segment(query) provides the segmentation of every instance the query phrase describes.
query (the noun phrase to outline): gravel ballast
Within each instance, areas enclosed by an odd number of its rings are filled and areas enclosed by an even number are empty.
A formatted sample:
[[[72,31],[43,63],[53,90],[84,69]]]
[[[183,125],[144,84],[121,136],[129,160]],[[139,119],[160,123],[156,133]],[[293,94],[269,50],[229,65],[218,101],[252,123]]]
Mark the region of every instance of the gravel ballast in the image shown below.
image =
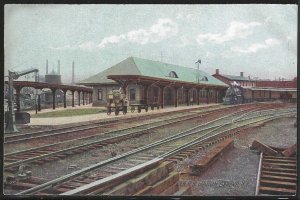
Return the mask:
[[[235,137],[234,149],[228,151],[214,164],[205,172],[200,176],[181,175],[179,183],[180,187],[191,186],[193,196],[250,196],[255,195],[256,182],[259,162],[259,156],[258,152],[249,150],[253,140],[257,140],[267,145],[286,148],[296,143],[297,139],[297,128],[294,126],[295,118],[284,118],[282,119],[277,119],[262,125],[262,126],[249,129],[240,133],[239,135]],[[188,163],[192,163],[203,156],[203,152],[200,151],[198,154],[184,161],[186,168]],[[182,167],[177,169],[182,170]]]

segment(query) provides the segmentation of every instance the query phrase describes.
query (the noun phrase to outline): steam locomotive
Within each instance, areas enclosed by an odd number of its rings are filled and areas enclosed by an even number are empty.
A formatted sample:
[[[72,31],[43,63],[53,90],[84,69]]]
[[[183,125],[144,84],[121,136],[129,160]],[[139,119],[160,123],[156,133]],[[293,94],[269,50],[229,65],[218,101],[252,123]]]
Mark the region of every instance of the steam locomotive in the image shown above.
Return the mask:
[[[223,104],[225,105],[240,104],[244,103],[244,89],[235,82],[234,83],[230,85],[226,92],[225,97],[223,99]]]

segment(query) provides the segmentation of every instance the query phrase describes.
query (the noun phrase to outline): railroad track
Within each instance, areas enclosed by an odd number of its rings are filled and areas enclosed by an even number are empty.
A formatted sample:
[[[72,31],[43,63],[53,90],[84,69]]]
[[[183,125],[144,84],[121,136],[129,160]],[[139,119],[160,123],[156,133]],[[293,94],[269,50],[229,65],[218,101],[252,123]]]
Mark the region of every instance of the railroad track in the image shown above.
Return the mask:
[[[171,117],[166,120],[157,121],[152,123],[146,123],[131,127],[105,132],[98,135],[87,136],[70,140],[68,141],[58,142],[54,144],[45,145],[40,147],[33,148],[10,153],[5,154],[4,159],[4,165],[6,169],[19,166],[18,165],[29,163],[34,161],[37,164],[44,164],[42,163],[55,160],[74,154],[92,149],[97,148],[116,142],[143,134],[148,133],[145,131],[149,131],[160,127],[174,124],[182,122],[188,120],[196,118],[200,118],[198,114],[201,114],[201,118],[204,118],[210,114],[219,111],[208,111],[208,112],[188,114],[183,116],[177,117]],[[80,144],[69,148],[60,148],[59,145],[65,145],[72,143],[80,141],[78,140],[87,141],[87,143]],[[237,111],[236,113],[248,111],[253,108],[248,108]],[[220,117],[221,116],[232,110],[225,109],[225,112],[221,113]],[[13,171],[17,169],[13,169],[9,171]]]
[[[122,122],[122,123],[131,122],[133,121],[131,120],[143,120],[152,119],[157,116],[167,116],[174,113],[178,114],[179,113],[187,113],[194,110],[198,111],[197,110],[205,112],[206,111],[211,111],[216,110],[221,108],[223,107],[219,105],[215,105],[213,106],[187,109],[183,110],[166,112],[167,113],[158,113],[149,115],[135,116],[126,117],[126,118],[122,117],[106,120],[97,121],[85,123],[75,124],[53,129],[26,133],[20,134],[9,134],[5,135],[5,139],[4,144],[11,144],[15,143],[22,142],[29,140],[44,138],[54,136],[64,135],[74,132],[76,132],[88,130],[96,128],[108,126]],[[224,107],[224,109],[228,109],[231,107],[235,107],[233,106],[227,107],[229,108]]]
[[[256,195],[296,195],[297,181],[297,161],[296,157],[271,156],[266,156],[261,153],[260,158],[260,162],[259,167],[257,184],[256,189]]]
[[[18,166],[25,164],[31,163],[38,164],[43,164],[47,162],[55,161],[66,157],[71,155],[81,153],[93,149],[98,148],[127,139],[141,135],[147,133],[147,131],[152,130],[156,128],[180,122],[194,118],[199,116],[197,114],[193,114],[182,117],[173,117],[168,119],[172,121],[166,120],[157,124],[153,126],[148,127],[142,124],[137,126],[138,130],[132,130],[132,127],[119,130],[110,131],[105,134],[98,140],[89,142],[68,148],[59,148],[58,145],[65,144],[65,142],[63,142],[25,150],[11,153],[5,154],[4,159],[4,166],[7,172],[12,172],[16,171]],[[75,141],[88,139],[95,139],[95,136],[87,136],[81,138],[72,140],[71,142]],[[215,111],[210,112],[201,114],[203,118],[208,115]],[[248,109],[238,111],[233,114],[238,114],[246,111],[250,109]],[[142,130],[138,128],[143,127]]]
[[[177,117],[173,117],[163,121],[145,124],[137,125],[134,130],[133,127],[110,131],[103,134],[101,134],[101,138],[95,141],[96,136],[88,136],[80,138],[74,139],[74,141],[90,139],[92,138],[93,140],[89,142],[68,148],[59,149],[58,145],[66,143],[67,142],[62,142],[25,150],[11,153],[5,154],[4,159],[4,169],[12,168],[10,172],[16,171],[16,167],[17,167],[23,164],[27,164],[32,162],[36,164],[42,164],[46,162],[54,161],[68,156],[72,154],[76,154],[82,152],[96,148],[102,147],[120,141],[141,135],[147,133],[147,131],[164,126],[177,123],[199,117],[199,113],[194,114],[196,113],[185,116]],[[206,113],[202,113],[202,118],[212,113],[210,112]],[[234,113],[234,114],[238,114],[247,110],[241,110]],[[224,116],[224,118],[228,116]]]
[[[155,121],[166,120],[162,118],[171,114],[180,115],[178,118],[182,117],[182,112],[183,113],[187,113],[187,115],[193,115],[192,111],[199,112],[212,112],[221,111],[222,109],[226,110],[234,108],[243,107],[249,107],[259,105],[258,107],[262,107],[267,108],[272,107],[276,107],[277,104],[243,104],[243,105],[223,107],[218,105],[216,106],[211,106],[207,108],[196,108],[188,109],[177,111],[173,111],[165,113],[159,113],[150,115],[138,116],[134,116],[128,117],[124,119],[119,118],[115,119],[85,123],[85,124],[81,123],[78,125],[74,125],[48,130],[39,131],[30,133],[19,134],[9,135],[5,135],[5,139],[4,144],[5,146],[9,145],[22,143],[27,142],[41,141],[43,142],[55,139],[60,141],[65,140],[73,139],[81,136],[83,132],[95,130],[102,128],[104,131],[114,125],[122,123],[123,124],[127,123],[131,123],[135,120],[138,121],[150,119],[150,120],[157,119]]]
[[[258,116],[254,114],[253,116],[248,116],[245,118],[236,120],[234,124],[232,122],[232,118],[228,118],[220,124],[208,124],[203,125],[197,129],[191,129],[170,137],[139,148],[101,162],[97,164],[62,177],[39,185],[35,184],[32,188],[19,193],[17,194],[73,194],[72,190],[76,190],[76,194],[85,194],[77,191],[75,188],[85,185],[99,179],[103,179],[118,173],[131,166],[135,166],[146,162],[153,159],[165,159],[179,152],[187,149],[193,146],[201,144],[217,138],[223,136],[225,137],[231,131],[260,121],[264,121],[286,116],[294,115],[294,111],[279,112],[274,110],[270,113],[266,113],[263,115]],[[56,185],[56,189],[52,187]]]

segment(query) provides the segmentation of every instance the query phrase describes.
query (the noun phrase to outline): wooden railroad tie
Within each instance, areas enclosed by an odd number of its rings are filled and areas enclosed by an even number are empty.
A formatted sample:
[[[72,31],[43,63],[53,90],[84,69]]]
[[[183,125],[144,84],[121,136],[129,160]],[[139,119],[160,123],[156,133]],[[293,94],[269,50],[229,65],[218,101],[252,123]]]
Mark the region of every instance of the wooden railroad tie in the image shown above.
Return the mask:
[[[223,155],[223,153],[234,147],[234,140],[230,138],[219,144],[214,148],[206,155],[194,165],[189,166],[190,170],[191,171],[189,171],[191,175],[200,175],[207,170],[207,168],[213,164],[219,157]]]
[[[262,143],[255,140],[254,140],[252,144],[251,148],[255,149],[263,153],[264,155],[275,156],[279,154],[280,153],[276,151],[270,147]]]
[[[274,157],[276,156],[265,156],[261,154],[260,170],[258,176],[258,180],[257,184],[256,195],[260,194],[279,195],[296,195],[296,184],[297,180],[296,165],[296,158],[280,156]]]

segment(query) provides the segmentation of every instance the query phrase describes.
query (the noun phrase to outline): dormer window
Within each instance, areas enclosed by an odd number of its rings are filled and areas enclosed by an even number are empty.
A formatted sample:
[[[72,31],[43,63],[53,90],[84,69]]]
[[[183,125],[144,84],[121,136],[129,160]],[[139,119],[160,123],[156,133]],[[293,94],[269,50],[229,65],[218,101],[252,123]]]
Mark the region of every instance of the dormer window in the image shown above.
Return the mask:
[[[169,73],[169,77],[174,78],[178,78],[178,77],[176,73],[177,72],[172,71]]]
[[[205,75],[201,80],[202,81],[208,81],[208,79]]]

